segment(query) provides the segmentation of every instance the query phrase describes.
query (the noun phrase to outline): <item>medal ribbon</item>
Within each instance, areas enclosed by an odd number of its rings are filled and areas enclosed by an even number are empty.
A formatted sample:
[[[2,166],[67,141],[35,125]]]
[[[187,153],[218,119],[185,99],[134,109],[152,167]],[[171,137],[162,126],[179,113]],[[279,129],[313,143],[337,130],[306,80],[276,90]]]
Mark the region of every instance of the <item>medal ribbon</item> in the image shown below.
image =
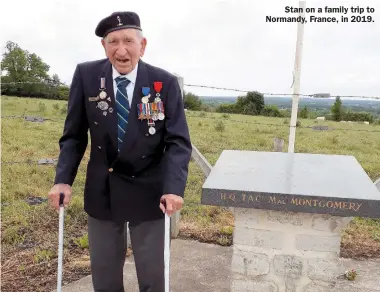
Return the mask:
[[[152,106],[152,103],[149,103],[150,112],[151,116],[153,112]]]
[[[164,113],[164,108],[163,103],[161,100],[158,104],[159,110],[160,112]]]
[[[162,82],[157,82],[159,81],[155,82],[154,83],[154,88],[157,93],[161,93],[160,92],[162,88]]]
[[[139,119],[143,119],[142,114],[142,110],[143,112],[142,108],[142,104],[138,104],[137,106],[138,110],[138,117]]]
[[[141,105],[143,106],[143,112],[145,118],[147,114],[146,108],[146,104]]]
[[[147,114],[150,119],[151,115],[150,104],[148,104],[150,103],[146,104],[147,108]]]

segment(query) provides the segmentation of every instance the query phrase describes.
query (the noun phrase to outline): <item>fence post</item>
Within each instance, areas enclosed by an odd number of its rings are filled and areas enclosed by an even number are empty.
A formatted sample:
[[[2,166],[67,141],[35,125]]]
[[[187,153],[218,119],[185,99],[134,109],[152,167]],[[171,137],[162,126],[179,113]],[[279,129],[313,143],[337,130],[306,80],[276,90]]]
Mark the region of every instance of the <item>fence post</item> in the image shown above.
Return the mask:
[[[283,152],[284,142],[284,140],[280,138],[276,138],[278,137],[274,138],[274,151],[277,152]]]
[[[176,211],[171,217],[171,236],[172,238],[176,238],[178,236],[180,229],[180,211]],[[184,90],[183,88],[184,84],[183,77],[178,74],[174,73],[174,74],[177,78],[181,91],[182,100],[184,97]]]
[[[184,97],[184,78],[178,74],[177,73],[173,73],[177,78],[181,91],[182,96],[182,100]]]

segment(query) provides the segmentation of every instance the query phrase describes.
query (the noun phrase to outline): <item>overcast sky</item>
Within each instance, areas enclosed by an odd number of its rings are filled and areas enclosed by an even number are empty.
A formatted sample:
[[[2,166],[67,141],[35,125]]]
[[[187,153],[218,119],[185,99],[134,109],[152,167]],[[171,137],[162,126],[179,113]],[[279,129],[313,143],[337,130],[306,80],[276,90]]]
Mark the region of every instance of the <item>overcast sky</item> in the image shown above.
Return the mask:
[[[20,0],[18,1],[4,1],[1,6],[0,28],[0,40],[3,51],[6,41],[10,40],[18,43],[20,47],[38,55],[50,66],[50,74],[57,73],[64,82],[70,85],[73,72],[77,63],[106,57],[99,39],[94,33],[95,27],[100,20],[115,11],[130,10],[137,12],[140,16],[143,30],[148,41],[146,53],[142,60],[183,76],[185,84],[192,84],[260,91],[264,93],[292,93],[292,73],[294,66],[297,30],[297,23],[266,23],[265,16],[299,16],[285,13],[285,5],[298,7],[298,1],[208,0],[144,0],[128,1],[60,0]],[[368,6],[376,9],[372,15],[366,12],[361,16],[373,15],[375,23],[347,23],[329,24],[309,22],[305,24],[300,93],[311,94],[321,92],[326,92],[336,95],[355,95],[380,96],[380,0],[352,1],[341,1],[327,0],[325,1],[306,1],[306,7],[347,7],[360,5],[364,8]],[[185,90],[201,95],[239,95],[237,92],[186,87]],[[342,14],[334,14],[340,20]],[[327,16],[327,14],[320,14],[316,16]],[[352,14],[345,15],[350,19]]]

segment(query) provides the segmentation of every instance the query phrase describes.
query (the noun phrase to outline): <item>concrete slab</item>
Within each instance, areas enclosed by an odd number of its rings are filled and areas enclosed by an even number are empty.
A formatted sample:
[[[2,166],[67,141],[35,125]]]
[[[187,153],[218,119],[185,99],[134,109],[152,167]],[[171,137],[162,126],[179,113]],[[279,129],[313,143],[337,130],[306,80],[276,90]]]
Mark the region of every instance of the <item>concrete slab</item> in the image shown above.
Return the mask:
[[[195,241],[181,240],[177,239],[172,241],[171,256],[170,292],[202,292],[206,291],[211,292],[230,292],[230,272],[232,253],[231,247],[223,247],[216,245],[201,243]],[[126,259],[124,274],[125,292],[139,292],[133,256]],[[91,277],[90,275],[80,280],[72,283],[63,287],[62,292],[93,292]]]
[[[224,150],[213,167],[202,188],[202,204],[219,206],[262,209],[291,212],[316,213],[347,217],[358,216],[376,218],[380,218],[380,192],[354,156],[346,155],[271,152]]]
[[[200,243],[195,241],[181,240],[177,239],[172,241],[170,292],[230,292],[230,276],[232,252],[232,247],[223,247],[216,245]],[[346,269],[353,268],[359,270],[359,275],[356,281],[348,281],[343,279],[337,282],[337,291],[358,292],[356,291],[371,292],[380,292],[380,259],[359,261],[348,259],[340,259]],[[125,292],[138,292],[138,287],[133,257],[129,257],[126,261],[124,273],[125,277]],[[62,290],[64,292],[93,292],[92,285],[91,276],[89,276],[65,286]]]

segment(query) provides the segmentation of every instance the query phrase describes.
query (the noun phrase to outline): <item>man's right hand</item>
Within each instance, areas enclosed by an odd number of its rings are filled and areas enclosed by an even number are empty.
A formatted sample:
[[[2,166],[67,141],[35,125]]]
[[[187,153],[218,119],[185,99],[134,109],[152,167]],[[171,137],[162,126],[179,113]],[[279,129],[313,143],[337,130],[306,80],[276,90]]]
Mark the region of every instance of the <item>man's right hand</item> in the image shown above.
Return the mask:
[[[48,197],[50,205],[57,210],[59,210],[59,205],[60,193],[64,193],[64,207],[67,207],[71,199],[72,191],[72,189],[70,185],[66,184],[55,184],[51,189],[49,193],[48,192]]]

